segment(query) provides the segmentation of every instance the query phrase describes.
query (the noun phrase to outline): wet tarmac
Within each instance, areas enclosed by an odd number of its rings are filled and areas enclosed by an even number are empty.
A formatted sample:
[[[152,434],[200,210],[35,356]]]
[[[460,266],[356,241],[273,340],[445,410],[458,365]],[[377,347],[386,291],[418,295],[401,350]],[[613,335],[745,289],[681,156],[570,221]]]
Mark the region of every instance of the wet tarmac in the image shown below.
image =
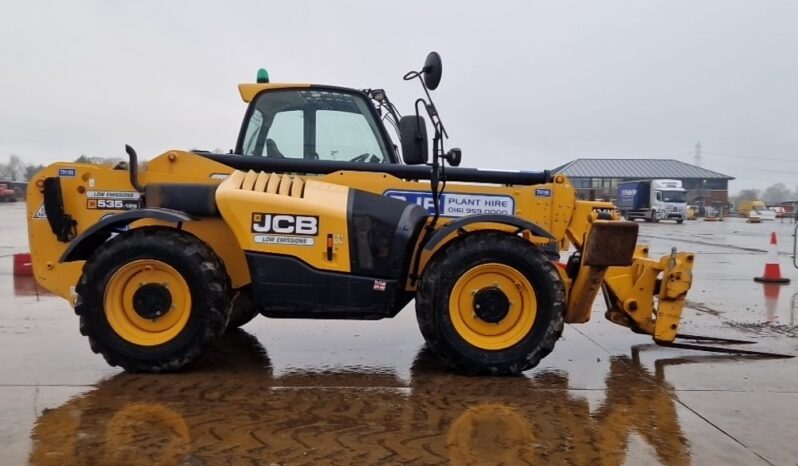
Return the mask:
[[[712,354],[657,347],[647,338],[606,322],[600,297],[590,324],[568,326],[553,353],[537,368],[517,378],[469,378],[452,374],[424,349],[411,306],[391,321],[357,322],[258,319],[228,335],[187,373],[161,375],[125,374],[91,353],[68,303],[40,291],[30,279],[13,279],[11,254],[27,250],[23,205],[0,205],[0,428],[0,464],[101,464],[437,464],[795,464],[798,460],[798,359],[766,359]],[[697,253],[694,285],[683,326],[683,332],[754,340],[760,350],[798,354],[797,316],[798,272],[791,267],[792,223],[748,224],[733,218],[721,223],[641,224],[642,237],[656,254],[669,253],[671,245]],[[771,230],[779,233],[782,272],[794,281],[769,293],[751,278],[762,273]]]

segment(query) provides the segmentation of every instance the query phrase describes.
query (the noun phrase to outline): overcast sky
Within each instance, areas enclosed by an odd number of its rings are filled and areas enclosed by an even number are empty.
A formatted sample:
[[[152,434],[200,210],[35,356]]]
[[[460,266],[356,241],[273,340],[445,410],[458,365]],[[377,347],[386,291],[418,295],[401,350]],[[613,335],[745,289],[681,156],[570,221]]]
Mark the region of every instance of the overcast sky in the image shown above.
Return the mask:
[[[444,64],[443,81],[434,96],[451,138],[448,144],[462,147],[465,166],[535,170],[550,168],[579,157],[672,158],[693,163],[695,142],[702,141],[704,167],[736,177],[731,191],[783,182],[793,189],[798,183],[798,1],[727,0],[454,2],[413,1],[255,2],[148,1],[124,2],[38,2],[1,0],[0,11],[0,162],[13,153],[32,163],[71,160],[80,155],[122,156],[124,143],[132,144],[146,159],[172,148],[233,148],[245,107],[235,88],[239,82],[253,81],[258,67],[267,67],[273,81],[304,82],[385,88],[401,111],[408,113],[420,91],[418,84],[402,82],[403,72],[420,67],[428,50],[440,51]]]

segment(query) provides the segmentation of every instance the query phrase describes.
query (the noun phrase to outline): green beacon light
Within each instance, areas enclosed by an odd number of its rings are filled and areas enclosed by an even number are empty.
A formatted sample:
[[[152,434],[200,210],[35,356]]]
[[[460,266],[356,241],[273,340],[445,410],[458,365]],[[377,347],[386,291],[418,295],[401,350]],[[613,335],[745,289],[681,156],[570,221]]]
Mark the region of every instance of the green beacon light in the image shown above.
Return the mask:
[[[259,83],[269,83],[269,76],[268,71],[264,68],[260,68],[257,73],[256,82]]]

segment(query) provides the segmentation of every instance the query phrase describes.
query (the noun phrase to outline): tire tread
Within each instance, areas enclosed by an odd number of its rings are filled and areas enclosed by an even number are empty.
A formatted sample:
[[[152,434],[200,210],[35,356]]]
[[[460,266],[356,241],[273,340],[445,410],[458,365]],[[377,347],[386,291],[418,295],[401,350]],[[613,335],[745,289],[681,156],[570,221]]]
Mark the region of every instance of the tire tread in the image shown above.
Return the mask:
[[[538,365],[542,359],[552,351],[564,328],[566,293],[560,275],[545,254],[529,242],[519,237],[500,232],[481,232],[470,234],[448,246],[434,257],[424,271],[416,297],[416,312],[419,328],[429,347],[447,364],[459,372],[470,375],[486,374],[495,375],[517,375]],[[436,294],[441,292],[439,284],[443,283],[445,274],[457,269],[458,265],[467,257],[477,252],[483,253],[492,250],[517,255],[523,255],[531,267],[538,267],[546,271],[554,289],[553,317],[547,324],[544,340],[523,358],[507,363],[478,363],[451,348],[441,337],[440,313],[449,311],[448,306],[445,310],[435,309],[435,301],[441,298]]]
[[[227,326],[230,315],[230,281],[222,261],[211,247],[192,235],[175,229],[156,227],[143,227],[124,232],[101,245],[84,265],[82,275],[75,289],[76,297],[74,310],[80,319],[80,333],[87,337],[92,351],[102,356],[110,366],[120,366],[131,372],[171,372],[179,370],[198,358],[224,331]],[[199,337],[191,339],[184,352],[152,360],[135,359],[121,354],[101,339],[92,320],[99,311],[90,307],[84,297],[91,293],[96,293],[100,296],[104,295],[106,264],[115,262],[114,257],[120,250],[130,248],[154,248],[165,247],[183,251],[189,262],[196,266],[204,286],[205,320],[206,325],[201,326]]]

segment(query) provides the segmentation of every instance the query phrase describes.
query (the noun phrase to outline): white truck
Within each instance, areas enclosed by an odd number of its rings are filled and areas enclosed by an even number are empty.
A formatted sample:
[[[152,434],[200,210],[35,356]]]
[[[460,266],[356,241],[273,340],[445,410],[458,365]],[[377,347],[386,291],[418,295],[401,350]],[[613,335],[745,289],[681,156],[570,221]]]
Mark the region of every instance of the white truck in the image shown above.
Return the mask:
[[[686,215],[686,192],[680,180],[653,179],[649,180],[626,181],[619,183],[617,197],[617,207],[625,218],[631,220],[641,218],[648,222],[657,222],[661,220],[674,220],[680,224],[684,222]]]

